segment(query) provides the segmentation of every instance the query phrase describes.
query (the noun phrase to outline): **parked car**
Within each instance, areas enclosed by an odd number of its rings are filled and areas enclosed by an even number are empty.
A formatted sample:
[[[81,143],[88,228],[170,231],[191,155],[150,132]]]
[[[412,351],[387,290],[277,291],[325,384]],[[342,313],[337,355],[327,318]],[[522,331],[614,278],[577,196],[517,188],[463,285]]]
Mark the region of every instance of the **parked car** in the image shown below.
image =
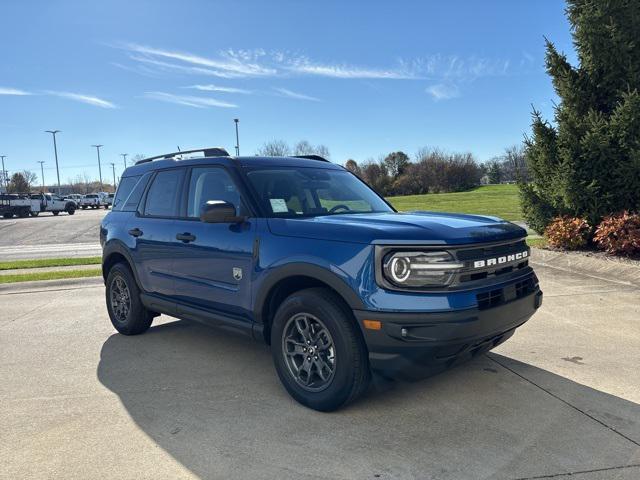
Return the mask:
[[[113,193],[108,193],[110,194],[107,194],[104,200],[104,205],[105,209],[107,209],[111,207],[113,203],[114,195]]]
[[[21,218],[25,218],[29,216],[37,216],[40,212],[40,202],[36,200],[32,200],[30,194],[26,193],[24,194],[0,194],[0,216],[6,219],[12,218],[16,216]]]
[[[73,201],[76,207],[76,211],[80,206],[80,200],[82,199],[82,195],[78,194],[71,194],[64,196],[65,201],[66,200]]]
[[[335,410],[364,394],[372,374],[388,377],[415,378],[433,374],[492,349],[509,338],[542,304],[542,292],[530,263],[525,229],[495,217],[427,212],[400,213],[352,173],[317,156],[297,157],[230,157],[224,149],[204,149],[205,157],[176,159],[193,151],[164,155],[140,161],[125,170],[110,213],[102,221],[100,233],[107,308],[113,327],[124,335],[144,333],[158,314],[199,321],[239,332],[270,345],[276,372],[288,392],[302,404],[321,411]]]
[[[80,202],[81,209],[86,209],[91,208],[96,209],[101,206],[101,200],[99,194],[88,194],[84,195]]]
[[[74,215],[77,208],[75,201],[69,199],[65,199],[59,195],[48,193],[43,193],[39,194],[32,194],[30,199],[36,200],[40,202],[40,212],[44,212],[46,211],[50,212],[55,216],[62,212],[66,212],[70,215]]]

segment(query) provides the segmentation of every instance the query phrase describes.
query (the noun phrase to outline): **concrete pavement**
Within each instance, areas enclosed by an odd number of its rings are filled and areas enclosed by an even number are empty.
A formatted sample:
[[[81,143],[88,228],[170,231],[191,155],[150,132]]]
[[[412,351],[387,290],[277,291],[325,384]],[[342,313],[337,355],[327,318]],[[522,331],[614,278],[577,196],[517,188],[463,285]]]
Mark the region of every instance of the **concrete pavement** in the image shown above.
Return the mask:
[[[43,258],[93,256],[101,256],[101,249],[99,243],[99,226],[102,218],[108,211],[103,209],[95,210],[79,210],[72,216],[65,213],[55,216],[49,213],[43,213],[37,217],[5,219],[0,218],[0,261]]]
[[[585,480],[640,479],[640,288],[547,267],[537,269],[546,295],[544,305],[535,317],[493,353],[431,379],[414,383],[399,383],[382,392],[371,391],[366,398],[339,412],[324,415],[301,407],[287,395],[276,377],[267,347],[229,333],[162,316],[145,335],[130,338],[114,333],[104,307],[104,288],[97,282],[69,282],[56,289],[36,285],[0,290],[0,416],[0,478],[225,478],[500,479],[567,478]]]

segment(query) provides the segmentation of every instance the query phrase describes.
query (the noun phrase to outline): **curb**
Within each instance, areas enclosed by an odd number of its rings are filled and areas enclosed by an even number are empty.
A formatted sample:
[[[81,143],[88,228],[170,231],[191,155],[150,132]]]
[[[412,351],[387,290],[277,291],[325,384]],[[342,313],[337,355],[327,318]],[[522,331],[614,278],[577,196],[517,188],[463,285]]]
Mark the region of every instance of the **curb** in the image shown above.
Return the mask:
[[[576,252],[562,252],[552,251],[533,247],[532,251],[531,262],[535,265],[563,270],[570,271],[616,283],[640,287],[640,265],[629,263],[615,257],[595,257],[584,253]]]
[[[36,281],[20,282],[4,284],[0,284],[0,295],[5,295],[23,293],[31,293],[43,291],[66,290],[99,287],[103,286],[104,282],[102,276],[91,277],[64,279]]]

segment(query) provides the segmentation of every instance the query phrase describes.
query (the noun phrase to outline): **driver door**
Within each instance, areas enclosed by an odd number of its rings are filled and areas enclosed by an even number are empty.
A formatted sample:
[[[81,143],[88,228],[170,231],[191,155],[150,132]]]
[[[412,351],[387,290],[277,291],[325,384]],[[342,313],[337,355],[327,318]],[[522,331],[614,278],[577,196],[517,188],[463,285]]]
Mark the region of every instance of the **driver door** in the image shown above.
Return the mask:
[[[204,309],[209,312],[222,314],[249,322],[251,309],[251,279],[253,268],[253,249],[256,222],[250,218],[241,223],[205,223],[200,221],[201,208],[210,200],[222,200],[233,204],[236,208],[237,214],[243,213],[242,198],[234,180],[226,169],[221,166],[192,167],[187,185],[187,201],[181,218],[176,220],[173,226],[174,258],[174,267],[176,299],[180,303]]]

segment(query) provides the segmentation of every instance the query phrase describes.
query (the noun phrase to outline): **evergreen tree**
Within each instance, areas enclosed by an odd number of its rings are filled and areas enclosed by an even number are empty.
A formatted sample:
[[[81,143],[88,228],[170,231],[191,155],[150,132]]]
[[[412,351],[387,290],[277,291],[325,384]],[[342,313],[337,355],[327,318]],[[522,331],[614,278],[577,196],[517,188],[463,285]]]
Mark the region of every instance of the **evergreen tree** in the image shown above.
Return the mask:
[[[572,33],[580,66],[572,66],[550,41],[546,41],[546,67],[560,100],[556,107],[554,125],[543,119],[538,111],[533,111],[532,136],[526,140],[526,154],[532,182],[520,185],[523,210],[528,223],[540,232],[556,214],[570,214],[584,217],[594,226],[604,215],[625,209],[638,210],[640,203],[640,0],[568,0],[567,15],[572,27]]]

